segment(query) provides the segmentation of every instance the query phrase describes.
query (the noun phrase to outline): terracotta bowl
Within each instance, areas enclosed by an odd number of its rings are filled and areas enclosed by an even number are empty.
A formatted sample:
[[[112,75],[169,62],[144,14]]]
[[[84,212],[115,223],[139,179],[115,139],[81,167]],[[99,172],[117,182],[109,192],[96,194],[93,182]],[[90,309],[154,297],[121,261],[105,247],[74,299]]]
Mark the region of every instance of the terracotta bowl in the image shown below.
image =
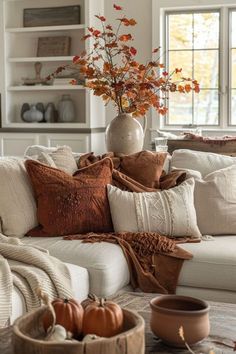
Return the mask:
[[[204,301],[195,298],[175,295],[162,295],[164,296],[159,296],[151,300],[150,304],[151,308],[151,316],[150,323],[151,329],[156,336],[163,340],[167,344],[176,347],[183,347],[185,346],[183,341],[179,335],[179,328],[183,326],[185,339],[189,345],[192,345],[198,343],[209,335],[210,328],[209,319],[209,305]]]

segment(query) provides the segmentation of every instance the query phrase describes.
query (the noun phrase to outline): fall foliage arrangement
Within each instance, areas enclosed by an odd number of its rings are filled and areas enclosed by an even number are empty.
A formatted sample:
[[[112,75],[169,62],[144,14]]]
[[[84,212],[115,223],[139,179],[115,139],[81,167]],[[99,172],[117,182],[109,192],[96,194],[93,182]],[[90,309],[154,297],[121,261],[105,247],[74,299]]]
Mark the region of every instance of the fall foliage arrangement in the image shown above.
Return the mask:
[[[144,116],[152,106],[160,115],[165,115],[168,109],[167,107],[168,93],[172,92],[187,93],[193,90],[199,93],[199,83],[195,80],[190,78],[182,77],[182,68],[176,68],[171,72],[167,72],[164,66],[160,61],[159,48],[153,49],[153,57],[158,57],[144,64],[140,63],[135,59],[137,52],[136,48],[132,46],[133,36],[129,33],[128,28],[137,25],[136,20],[132,18],[128,18],[124,15],[117,18],[117,24],[116,28],[109,24],[104,16],[96,15],[101,24],[100,29],[89,27],[88,32],[82,39],[86,41],[89,39],[93,40],[92,49],[89,53],[85,51],[80,55],[73,58],[73,67],[81,73],[85,79],[85,86],[93,91],[94,95],[99,96],[103,99],[105,104],[113,102],[119,114],[128,113],[135,117]],[[120,6],[113,4],[114,10],[119,13],[123,10]],[[50,78],[61,71],[66,67],[60,67],[56,71]]]

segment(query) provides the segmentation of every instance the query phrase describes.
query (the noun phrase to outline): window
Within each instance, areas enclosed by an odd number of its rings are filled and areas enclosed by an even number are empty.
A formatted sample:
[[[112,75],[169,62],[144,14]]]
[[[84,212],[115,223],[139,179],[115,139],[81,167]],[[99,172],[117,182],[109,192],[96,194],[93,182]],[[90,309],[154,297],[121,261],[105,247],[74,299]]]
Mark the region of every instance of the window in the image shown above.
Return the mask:
[[[232,11],[231,14],[231,20],[230,22],[232,30],[231,29],[230,42],[229,54],[230,62],[230,68],[229,73],[230,73],[229,77],[231,78],[230,83],[230,113],[231,111],[230,118],[230,122],[232,125],[236,125],[236,11]]]
[[[236,126],[236,9],[221,8],[221,9],[202,10],[198,9],[189,11],[169,11],[165,12],[165,19],[164,23],[166,63],[167,69],[170,73],[174,68],[182,67],[184,76],[193,78],[199,81],[201,90],[199,94],[192,92],[183,96],[177,93],[170,93],[167,103],[169,110],[165,120],[165,126],[169,127],[196,126],[201,126],[209,128]]]

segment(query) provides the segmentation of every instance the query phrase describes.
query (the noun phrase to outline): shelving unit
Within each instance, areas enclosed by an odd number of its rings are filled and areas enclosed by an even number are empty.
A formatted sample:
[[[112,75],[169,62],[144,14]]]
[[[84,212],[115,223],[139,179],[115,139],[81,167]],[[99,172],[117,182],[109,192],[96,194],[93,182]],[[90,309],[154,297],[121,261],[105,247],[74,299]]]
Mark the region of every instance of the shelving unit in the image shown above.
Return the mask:
[[[45,131],[45,136],[49,134],[68,133],[68,142],[71,132],[81,134],[86,138],[86,149],[94,150],[93,146],[98,147],[98,141],[101,141],[101,152],[104,148],[105,110],[102,100],[94,96],[81,85],[41,85],[29,86],[23,85],[23,79],[35,77],[34,63],[38,61],[42,63],[41,77],[45,77],[54,71],[58,66],[72,63],[73,57],[85,50],[89,50],[91,45],[90,39],[85,42],[80,40],[85,35],[87,27],[96,26],[97,20],[94,15],[103,13],[104,0],[1,0],[0,5],[0,40],[4,49],[0,56],[0,75],[2,79],[0,84],[1,102],[1,130],[10,134],[11,130],[23,132],[38,131]],[[41,102],[46,106],[49,102],[53,102],[57,106],[62,94],[69,94],[74,102],[76,113],[75,121],[71,123],[27,123],[22,120],[20,114],[23,103],[35,104]],[[39,8],[65,6],[80,5],[81,9],[81,19],[80,24],[57,26],[23,27],[23,10],[27,8]],[[52,36],[71,36],[71,51],[69,56],[37,57],[37,46],[39,37],[49,37]]]
[[[84,86],[78,85],[37,85],[33,86],[29,85],[24,85],[20,86],[10,86],[8,89],[8,91],[54,91],[77,90],[85,90]]]
[[[21,57],[17,58],[13,57],[14,58],[8,58],[8,62],[13,63],[34,63],[38,61],[41,62],[70,62],[73,60],[73,56],[60,56],[56,57]]]

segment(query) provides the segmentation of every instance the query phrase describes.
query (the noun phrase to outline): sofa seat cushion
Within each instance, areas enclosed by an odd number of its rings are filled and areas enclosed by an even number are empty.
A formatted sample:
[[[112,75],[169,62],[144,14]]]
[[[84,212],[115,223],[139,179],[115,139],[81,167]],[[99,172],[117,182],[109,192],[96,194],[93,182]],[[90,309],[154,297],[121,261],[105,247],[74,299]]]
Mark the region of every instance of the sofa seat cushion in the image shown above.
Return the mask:
[[[108,296],[113,294],[120,289],[128,284],[130,280],[129,269],[123,252],[119,246],[112,244],[103,242],[99,243],[83,243],[78,240],[63,240],[62,237],[56,237],[52,238],[48,237],[39,237],[35,238],[27,237],[22,238],[23,243],[40,246],[48,250],[51,255],[56,257],[65,262],[71,263],[88,269],[90,282],[90,287],[89,291],[99,296]]]
[[[236,291],[236,236],[216,236],[213,241],[202,241],[201,243],[181,244],[181,247],[193,254],[193,259],[184,262],[183,267],[181,271],[178,286],[185,286],[212,289],[218,289]]]
[[[89,292],[89,275],[87,269],[77,266],[76,265],[67,263],[66,265],[67,265],[71,278],[72,288],[74,294],[74,298],[78,300],[78,301],[82,301],[87,298],[87,296]],[[12,308],[11,323],[13,323],[15,319],[22,315],[26,312],[26,308],[24,298],[20,291],[14,286],[13,288],[12,301]]]

